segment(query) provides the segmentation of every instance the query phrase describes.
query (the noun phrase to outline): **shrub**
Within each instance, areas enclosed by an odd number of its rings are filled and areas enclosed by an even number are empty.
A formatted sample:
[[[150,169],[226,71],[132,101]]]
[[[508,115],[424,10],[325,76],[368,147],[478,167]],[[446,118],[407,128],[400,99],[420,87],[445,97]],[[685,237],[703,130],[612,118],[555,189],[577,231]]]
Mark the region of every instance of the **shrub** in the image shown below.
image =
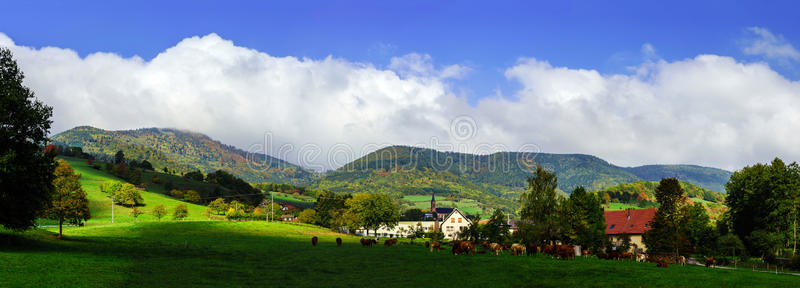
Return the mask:
[[[184,191],[175,189],[173,189],[170,191],[170,195],[176,198],[181,198],[181,200],[184,196]]]
[[[298,221],[302,222],[303,223],[313,223],[316,217],[316,211],[313,209],[306,209],[301,212],[298,217]]]
[[[193,202],[198,202],[201,200],[200,196],[198,192],[194,190],[188,190],[184,192],[184,198],[186,201]]]
[[[790,268],[794,270],[800,270],[800,255],[796,255],[792,257],[790,261]]]

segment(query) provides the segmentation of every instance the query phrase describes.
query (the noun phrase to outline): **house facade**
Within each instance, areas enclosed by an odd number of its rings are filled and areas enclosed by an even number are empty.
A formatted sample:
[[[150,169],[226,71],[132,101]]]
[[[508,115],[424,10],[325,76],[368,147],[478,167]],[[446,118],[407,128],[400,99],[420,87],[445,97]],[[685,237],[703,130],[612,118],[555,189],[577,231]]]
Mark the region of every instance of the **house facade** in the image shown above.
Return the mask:
[[[450,213],[442,218],[442,221],[401,221],[394,228],[382,227],[374,231],[367,231],[363,229],[356,230],[356,234],[364,236],[375,237],[395,238],[400,237],[407,237],[413,234],[414,231],[420,228],[426,233],[436,229],[440,229],[446,239],[452,240],[457,238],[460,233],[465,230],[473,222],[457,208],[453,208]]]
[[[604,215],[606,227],[605,234],[610,237],[615,246],[620,244],[624,235],[629,236],[631,245],[630,252],[646,252],[646,247],[643,241],[643,234],[650,229],[650,223],[655,215],[656,208],[649,209],[635,209],[615,211],[605,211]]]

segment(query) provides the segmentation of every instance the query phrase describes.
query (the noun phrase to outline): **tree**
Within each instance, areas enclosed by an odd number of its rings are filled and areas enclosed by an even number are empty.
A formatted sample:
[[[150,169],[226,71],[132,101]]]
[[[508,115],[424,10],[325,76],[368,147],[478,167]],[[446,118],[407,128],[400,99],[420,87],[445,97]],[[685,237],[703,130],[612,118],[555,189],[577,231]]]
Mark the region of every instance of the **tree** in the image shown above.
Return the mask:
[[[401,217],[403,220],[408,221],[419,221],[423,220],[425,214],[421,209],[417,208],[413,208],[406,210]]]
[[[731,176],[726,188],[728,195],[725,202],[729,208],[728,214],[732,233],[736,234],[744,243],[752,255],[763,254],[763,243],[752,242],[754,239],[771,238],[778,237],[781,243],[791,242],[793,249],[796,238],[796,231],[798,212],[800,205],[800,168],[795,162],[787,166],[780,158],[776,158],[769,164],[756,164],[735,172]],[[753,237],[753,231],[761,231]]]
[[[186,205],[184,204],[178,204],[175,208],[173,215],[174,219],[178,220],[182,220],[187,217],[188,217],[188,209]]]
[[[719,248],[723,250],[726,255],[736,257],[736,255],[740,255],[745,248],[743,242],[734,234],[730,233],[720,237],[718,241]]]
[[[200,201],[200,196],[198,192],[190,189],[190,190],[185,191],[184,195],[184,200],[196,203]]]
[[[719,235],[716,229],[711,225],[710,218],[707,213],[705,207],[700,203],[696,203],[687,207],[684,217],[684,222],[688,229],[688,234],[691,245],[695,251],[705,255],[714,255],[717,249],[717,239]]]
[[[356,215],[347,209],[343,208],[331,212],[332,217],[331,222],[332,227],[334,230],[341,231],[341,228],[347,229],[348,233],[352,233],[358,229],[360,221],[357,215]]]
[[[81,174],[75,174],[71,166],[62,160],[57,160],[54,173],[55,177],[53,181],[54,188],[51,197],[51,203],[44,211],[44,216],[50,219],[59,220],[59,238],[63,236],[62,230],[64,221],[68,221],[77,224],[90,218],[89,202],[85,191],[83,190],[79,181]]]
[[[644,233],[644,240],[649,252],[670,252],[676,255],[686,254],[691,252],[691,244],[689,238],[688,228],[684,217],[687,198],[679,182],[676,178],[663,178],[655,190],[656,198],[660,205],[651,223],[651,229]]]
[[[117,151],[114,157],[114,164],[118,164],[117,165],[121,164],[125,164],[125,156],[123,151],[122,150],[118,150],[120,151]]]
[[[316,217],[314,224],[325,227],[332,227],[331,221],[333,218],[334,211],[338,211],[340,209],[345,209],[346,207],[345,203],[347,199],[351,198],[351,195],[338,195],[329,191],[322,191],[317,196],[317,201],[315,207]]]
[[[152,171],[154,171],[154,169],[151,163],[146,160],[143,160],[139,165],[139,167],[145,170]]]
[[[208,207],[212,209],[215,213],[220,214],[224,213],[228,209],[228,205],[223,198],[218,198],[213,201],[209,203]]]
[[[143,205],[144,201],[138,189],[134,186],[128,183],[123,183],[118,190],[111,193],[115,203],[118,204],[129,207]]]
[[[487,224],[483,225],[483,231],[482,235],[489,241],[495,243],[505,243],[509,236],[509,231],[508,220],[504,212],[499,209],[495,209]]]
[[[396,226],[399,220],[399,213],[394,203],[388,195],[367,193],[361,193],[353,196],[353,198],[346,200],[346,205],[351,212],[359,218],[361,227],[364,227],[367,231],[372,230],[377,234],[377,229],[383,226],[389,228]]]
[[[0,225],[12,230],[19,231],[32,227],[37,216],[49,204],[53,189],[55,151],[46,154],[42,149],[45,145],[51,124],[52,108],[35,99],[32,91],[23,85],[23,73],[19,69],[9,49],[0,48],[0,200]]]
[[[153,208],[152,215],[156,217],[158,221],[167,214],[167,211],[164,205],[162,204],[160,204]]]
[[[200,170],[195,170],[197,171],[192,171],[185,174],[184,177],[184,178],[197,181],[203,181],[205,176],[203,174]]]
[[[297,220],[303,223],[308,223],[310,224],[314,222],[316,215],[316,211],[313,209],[305,209],[300,213]]]
[[[576,215],[575,220],[567,225],[571,225],[575,235],[574,243],[581,246],[584,249],[595,249],[602,246],[602,242],[605,235],[605,221],[604,214],[600,198],[596,195],[592,193],[587,193],[583,187],[576,187],[570,194],[567,204]]]
[[[556,191],[557,187],[557,178],[555,173],[548,171],[541,167],[537,166],[533,176],[527,179],[528,185],[528,189],[520,195],[520,212],[521,220],[518,225],[524,242],[529,243],[543,241],[554,241],[557,225],[556,205],[557,205]]]
[[[138,219],[139,215],[146,213],[135,206],[133,206],[130,210],[130,212],[129,212],[132,217],[134,217],[134,221],[135,223]]]

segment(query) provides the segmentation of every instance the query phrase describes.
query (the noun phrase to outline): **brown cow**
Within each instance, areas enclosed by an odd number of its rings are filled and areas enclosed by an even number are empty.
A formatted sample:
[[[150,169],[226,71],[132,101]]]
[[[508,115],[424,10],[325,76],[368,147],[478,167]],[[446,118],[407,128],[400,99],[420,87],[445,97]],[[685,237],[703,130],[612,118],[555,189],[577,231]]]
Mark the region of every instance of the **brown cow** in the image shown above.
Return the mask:
[[[338,247],[339,245],[339,248],[342,244],[342,239],[340,238],[336,238],[336,241]]]
[[[680,256],[676,259],[679,261],[677,261],[681,266],[685,266],[686,264],[686,257],[682,256]]]
[[[424,245],[426,249],[429,248],[430,248],[430,242],[428,241],[427,240],[424,244]]]
[[[606,260],[608,259],[608,255],[604,253],[599,253],[596,255],[598,259],[602,259]]]
[[[360,241],[363,247],[371,247],[372,245],[377,243],[377,240],[369,238],[362,238]]]
[[[465,254],[470,253],[473,255],[475,254],[475,250],[476,248],[474,244],[470,241],[454,241],[452,250],[453,255]]]
[[[633,260],[634,258],[632,253],[628,252],[624,252],[620,254],[620,259],[627,260]]]
[[[588,257],[592,256],[592,254],[591,250],[583,250],[582,252],[582,256],[587,257]]]
[[[526,254],[526,248],[524,245],[514,243],[516,244],[512,244],[510,249],[509,250],[510,254],[513,255],[518,256],[522,256]]]
[[[716,259],[713,257],[707,257],[705,260],[705,264],[707,268],[710,267],[714,267],[716,264]]]
[[[612,251],[608,253],[608,260],[619,260],[620,258],[620,253],[617,251]]]
[[[482,241],[481,244],[484,249],[490,249],[490,243],[487,241]]]
[[[667,268],[668,267],[668,263],[667,262],[663,260],[659,260],[658,262],[657,260],[657,267],[663,268]]]
[[[495,255],[497,255],[502,254],[503,248],[503,246],[497,243],[493,243],[489,244],[489,250],[495,253]]]
[[[435,241],[431,244],[430,249],[430,251],[433,252],[434,250],[438,252],[441,248],[441,246],[439,242]]]
[[[389,238],[391,239],[387,239],[384,241],[384,245],[387,246],[391,246],[397,244],[397,239],[393,238]]]
[[[535,255],[537,253],[538,249],[537,245],[532,243],[530,244],[528,244],[526,248],[526,252],[527,256]]]
[[[312,245],[315,246],[317,245],[318,241],[318,237],[314,236],[313,238],[312,236],[311,242],[312,240]]]
[[[557,251],[556,253],[558,258],[563,259],[574,259],[575,257],[574,246],[570,245],[558,245],[557,247]]]

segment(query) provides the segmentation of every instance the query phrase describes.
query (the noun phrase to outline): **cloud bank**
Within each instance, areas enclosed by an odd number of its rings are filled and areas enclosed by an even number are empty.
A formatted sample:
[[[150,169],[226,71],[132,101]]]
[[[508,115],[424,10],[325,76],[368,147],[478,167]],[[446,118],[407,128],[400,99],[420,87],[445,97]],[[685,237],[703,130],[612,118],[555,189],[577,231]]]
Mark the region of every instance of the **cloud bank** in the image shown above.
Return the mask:
[[[429,55],[411,54],[393,58],[388,68],[336,58],[310,59],[279,57],[237,45],[215,34],[187,38],[148,61],[137,57],[123,58],[115,54],[95,53],[82,58],[71,49],[49,47],[38,49],[16,45],[10,38],[0,33],[0,46],[10,47],[26,75],[25,83],[47,104],[54,106],[54,133],[84,124],[106,129],[128,129],[144,127],[171,127],[198,131],[247,150],[253,143],[264,143],[265,132],[273,139],[271,154],[317,169],[334,168],[382,145],[395,144],[432,146],[431,141],[454,144],[445,150],[477,151],[481,144],[500,145],[508,151],[533,143],[544,152],[593,154],[619,165],[691,163],[733,169],[779,156],[791,161],[800,159],[800,136],[800,83],[787,79],[763,63],[744,63],[730,57],[702,55],[680,61],[647,60],[630,73],[605,75],[594,70],[554,66],[545,61],[525,57],[504,71],[507,79],[519,83],[520,89],[504,96],[487,96],[471,107],[449,80],[468,77],[470,68],[457,65],[439,67]],[[453,119],[469,119],[478,127],[465,137],[452,131]],[[278,152],[276,146],[294,144],[292,151]],[[647,51],[656,51],[647,43]]]

